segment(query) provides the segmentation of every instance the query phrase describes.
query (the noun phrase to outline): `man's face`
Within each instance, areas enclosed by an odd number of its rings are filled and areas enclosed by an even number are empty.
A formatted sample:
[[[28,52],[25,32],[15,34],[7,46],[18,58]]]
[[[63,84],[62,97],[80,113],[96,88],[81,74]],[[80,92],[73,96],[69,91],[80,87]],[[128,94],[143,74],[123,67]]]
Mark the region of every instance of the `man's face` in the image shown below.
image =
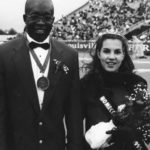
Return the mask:
[[[39,42],[41,42],[45,40],[50,33],[54,20],[53,11],[53,7],[51,7],[50,3],[46,2],[48,1],[44,1],[41,3],[40,1],[36,1],[32,0],[34,1],[27,6],[28,7],[25,16],[24,14],[24,19],[26,26],[26,30],[29,35],[35,40]]]

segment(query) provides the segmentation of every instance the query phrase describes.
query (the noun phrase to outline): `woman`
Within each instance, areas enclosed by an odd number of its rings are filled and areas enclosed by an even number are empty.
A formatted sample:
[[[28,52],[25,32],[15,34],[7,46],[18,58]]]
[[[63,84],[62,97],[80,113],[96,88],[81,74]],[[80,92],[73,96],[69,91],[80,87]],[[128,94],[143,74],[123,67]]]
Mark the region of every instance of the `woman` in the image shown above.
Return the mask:
[[[96,149],[102,147],[107,150],[134,150],[142,148],[142,150],[146,150],[145,146],[137,131],[128,125],[129,126],[122,125],[121,119],[116,115],[116,118],[113,112],[117,111],[117,107],[125,103],[126,97],[131,95],[133,91],[135,85],[139,84],[147,86],[146,81],[141,77],[133,73],[134,65],[128,53],[128,47],[127,40],[122,36],[118,34],[111,34],[107,33],[100,36],[96,42],[96,47],[94,55],[92,55],[93,61],[88,65],[89,69],[88,73],[81,79],[83,98],[82,96],[84,115],[86,123],[86,133],[90,130],[90,133],[93,132],[90,129],[95,125],[97,125],[102,122],[110,122],[110,120],[113,120],[113,128],[109,131],[105,130],[109,136],[106,143],[102,146],[91,146],[91,139],[86,138],[88,145],[87,143],[86,149],[90,149],[90,145],[93,149]],[[104,129],[105,128],[101,128],[100,135]],[[100,100],[104,97],[104,101]],[[107,102],[106,107],[105,104],[106,100]],[[95,133],[98,134],[98,131]],[[138,140],[138,144],[136,143]]]

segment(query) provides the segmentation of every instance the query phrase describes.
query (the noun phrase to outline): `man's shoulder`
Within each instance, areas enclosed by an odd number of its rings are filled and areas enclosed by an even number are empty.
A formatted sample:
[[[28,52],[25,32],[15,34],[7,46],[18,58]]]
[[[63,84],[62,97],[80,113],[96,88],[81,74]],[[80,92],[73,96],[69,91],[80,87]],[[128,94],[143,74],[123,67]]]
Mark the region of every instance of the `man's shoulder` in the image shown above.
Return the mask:
[[[22,42],[24,37],[23,36],[23,35],[19,36],[18,36],[11,40],[7,41],[4,43],[0,45],[0,50],[5,50],[15,47],[19,46]]]
[[[77,50],[69,46],[62,40],[60,40],[52,39],[52,43],[55,48],[58,49],[58,48],[63,51],[66,51],[68,53],[69,52],[73,53],[77,53]]]

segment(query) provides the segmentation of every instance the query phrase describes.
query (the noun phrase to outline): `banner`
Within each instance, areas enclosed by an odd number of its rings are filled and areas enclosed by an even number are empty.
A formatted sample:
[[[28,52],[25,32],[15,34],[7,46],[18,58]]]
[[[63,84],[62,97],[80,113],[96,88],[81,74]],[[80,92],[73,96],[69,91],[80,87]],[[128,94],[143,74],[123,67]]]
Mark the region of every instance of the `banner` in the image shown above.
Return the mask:
[[[129,54],[135,56],[135,57],[150,56],[150,41],[145,41],[147,42],[141,43],[142,42],[136,43],[130,42],[129,45]]]
[[[129,42],[129,53],[132,55],[136,55],[138,57],[139,55],[139,57],[143,55],[150,55],[150,41],[147,41],[143,43],[140,42],[140,43]],[[80,53],[80,51],[83,52],[88,52],[95,48],[95,42],[94,40],[86,41],[77,41],[71,40],[69,41],[64,41],[67,45],[78,50]]]
[[[67,45],[73,48],[79,50],[77,51],[88,52],[90,50],[94,49],[95,41],[92,40],[88,41],[81,41],[83,40],[77,41],[71,40],[69,41],[64,41]]]

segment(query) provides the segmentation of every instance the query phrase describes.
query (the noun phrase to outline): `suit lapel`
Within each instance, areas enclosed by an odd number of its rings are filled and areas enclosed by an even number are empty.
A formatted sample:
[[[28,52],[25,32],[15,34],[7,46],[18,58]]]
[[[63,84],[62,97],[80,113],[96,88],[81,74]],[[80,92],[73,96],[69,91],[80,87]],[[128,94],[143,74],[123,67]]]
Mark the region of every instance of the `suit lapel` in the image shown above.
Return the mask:
[[[52,49],[51,50],[50,65],[48,76],[48,77],[50,81],[50,85],[49,87],[45,92],[43,103],[43,111],[48,105],[48,104],[52,99],[53,94],[56,88],[57,83],[58,83],[61,76],[61,72],[56,72],[56,65],[54,61],[54,59],[61,61],[62,59],[62,53],[61,49],[55,47],[54,45],[54,41],[51,40]]]
[[[36,112],[38,112],[40,111],[40,107],[39,106],[37,93],[35,83],[32,69],[31,64],[30,56],[28,51],[29,51],[28,47],[27,46],[25,37],[23,37],[20,41],[20,43],[17,49],[16,47],[14,50],[15,51],[14,60],[17,70],[18,73],[21,80],[23,84],[24,90],[28,96],[29,98],[29,100],[32,104]]]

